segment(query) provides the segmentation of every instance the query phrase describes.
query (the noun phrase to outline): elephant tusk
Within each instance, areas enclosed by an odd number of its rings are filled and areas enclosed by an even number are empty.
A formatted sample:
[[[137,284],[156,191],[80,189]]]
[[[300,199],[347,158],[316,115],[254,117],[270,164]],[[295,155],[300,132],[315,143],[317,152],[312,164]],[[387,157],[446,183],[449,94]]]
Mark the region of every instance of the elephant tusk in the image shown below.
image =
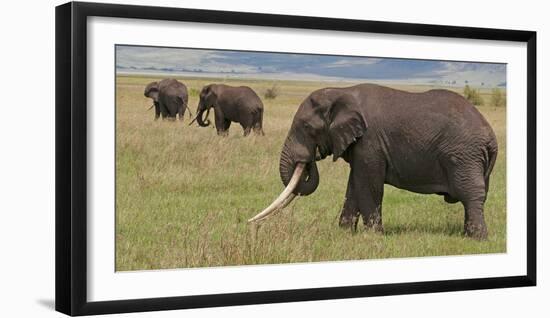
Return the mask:
[[[146,111],[148,111],[154,107],[156,105],[152,104]]]
[[[210,111],[210,108],[208,108],[206,113],[206,117],[205,115],[203,121],[204,122],[206,123],[207,121],[209,126],[210,122],[208,119]]]
[[[315,160],[319,161],[320,160],[322,159],[322,156],[319,149],[319,146],[316,146],[315,149],[316,149],[315,154]]]
[[[195,117],[189,124],[189,126],[193,124],[199,117],[202,114],[200,113],[202,112],[198,111]],[[209,115],[210,109],[211,108],[209,108],[206,113],[206,116],[203,117],[206,118],[201,121],[205,122],[205,119],[208,124],[207,125],[211,124],[210,123],[208,119],[207,119]],[[192,111],[190,110],[189,110],[190,112]],[[201,118],[202,120],[202,117]]]
[[[268,207],[258,214],[252,218],[248,220],[249,223],[253,222],[257,222],[262,220],[266,218],[272,214],[279,211],[283,208],[287,206],[296,196],[293,192],[297,186],[299,182],[303,172],[305,165],[304,163],[298,163],[295,168],[293,175],[290,181],[279,197],[272,202]]]
[[[280,206],[279,209],[279,210],[283,209],[291,203],[297,195],[293,193],[291,193]]]

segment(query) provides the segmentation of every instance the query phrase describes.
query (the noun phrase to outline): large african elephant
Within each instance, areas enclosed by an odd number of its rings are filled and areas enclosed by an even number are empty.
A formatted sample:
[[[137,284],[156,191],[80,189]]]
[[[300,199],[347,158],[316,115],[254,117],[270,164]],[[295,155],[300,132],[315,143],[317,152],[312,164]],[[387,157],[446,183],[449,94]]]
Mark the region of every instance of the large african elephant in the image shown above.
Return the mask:
[[[147,85],[144,92],[144,96],[153,99],[153,105],[155,108],[155,120],[157,120],[161,114],[163,118],[175,119],[177,114],[182,121],[183,119],[186,108],[188,108],[188,95],[186,86],[182,83],[174,79],[164,79],[157,82],[152,82]],[[191,112],[189,109],[189,113],[191,117]]]
[[[202,128],[207,126],[211,123],[207,118],[211,108],[214,107],[215,119],[215,124],[218,135],[225,136],[228,134],[228,130],[232,122],[236,122],[240,124],[244,131],[244,136],[248,136],[252,129],[256,134],[263,135],[263,103],[256,93],[250,88],[245,86],[235,87],[222,84],[211,84],[204,87],[201,92],[195,120]],[[206,110],[206,116],[202,116]]]
[[[489,178],[497,157],[497,140],[491,127],[477,109],[461,96],[448,90],[432,90],[421,93],[411,93],[371,84],[361,84],[354,87],[321,89],[310,94],[298,108],[281,153],[280,162],[280,176],[286,188],[280,196],[267,208],[249,221],[259,221],[285,206],[297,195],[308,195],[315,191],[320,181],[316,163],[332,153],[334,161],[341,157],[348,163],[351,169],[344,203],[339,223],[343,227],[356,227],[358,216],[362,217],[365,227],[383,232],[382,217],[382,203],[384,184],[388,184],[417,193],[443,195],[447,203],[461,202],[465,210],[464,230],[466,235],[478,239],[484,239],[488,236],[483,211],[489,185]]]

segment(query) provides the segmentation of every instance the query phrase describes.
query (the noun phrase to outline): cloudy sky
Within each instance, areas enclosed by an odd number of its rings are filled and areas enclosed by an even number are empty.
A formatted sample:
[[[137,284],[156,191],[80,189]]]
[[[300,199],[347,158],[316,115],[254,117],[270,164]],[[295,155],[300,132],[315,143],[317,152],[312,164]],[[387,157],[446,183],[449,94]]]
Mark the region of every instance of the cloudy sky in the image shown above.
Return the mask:
[[[218,73],[237,74],[241,76],[280,79],[328,79],[388,81],[397,81],[421,83],[444,83],[462,86],[467,80],[470,85],[503,86],[506,81],[506,65],[502,64],[400,59],[383,58],[336,56],[296,54],[230,51],[126,46],[116,46],[116,66],[118,72],[140,72],[179,73],[196,72],[197,74]]]

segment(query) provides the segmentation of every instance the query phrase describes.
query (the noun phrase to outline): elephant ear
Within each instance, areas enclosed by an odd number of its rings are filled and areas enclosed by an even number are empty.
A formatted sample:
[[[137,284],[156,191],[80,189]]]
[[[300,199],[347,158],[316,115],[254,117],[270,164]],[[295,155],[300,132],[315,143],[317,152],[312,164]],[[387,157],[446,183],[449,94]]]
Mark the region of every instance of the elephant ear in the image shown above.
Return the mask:
[[[359,108],[359,104],[356,98],[348,93],[337,98],[330,109],[329,116],[329,137],[332,145],[333,159],[335,161],[340,157],[351,144],[364,135],[368,126],[367,122]]]
[[[211,96],[215,98],[217,98],[218,94],[217,90],[217,86],[216,86],[213,84],[209,85],[208,88],[207,93]]]
[[[153,99],[156,102],[158,102],[159,87],[159,83],[157,82],[151,82],[151,83],[147,85],[145,91],[144,95],[148,97]]]
[[[208,85],[205,92],[205,100],[207,103],[212,105],[207,105],[208,107],[212,106],[216,106],[214,105],[215,103],[214,102],[218,97],[217,87],[213,84]]]

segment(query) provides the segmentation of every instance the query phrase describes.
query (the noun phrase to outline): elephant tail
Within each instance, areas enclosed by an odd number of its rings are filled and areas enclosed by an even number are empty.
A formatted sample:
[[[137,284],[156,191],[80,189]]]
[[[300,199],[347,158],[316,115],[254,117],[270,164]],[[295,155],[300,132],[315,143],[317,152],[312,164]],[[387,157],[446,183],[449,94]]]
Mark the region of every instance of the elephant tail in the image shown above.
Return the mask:
[[[495,139],[493,139],[488,143],[487,148],[487,155],[486,166],[484,176],[485,181],[486,193],[488,192],[490,175],[494,167],[496,160],[498,152],[498,146]]]
[[[259,111],[255,125],[255,129],[257,130],[260,135],[265,135],[264,131],[263,130],[263,108],[260,108]]]
[[[192,114],[191,110],[188,106],[187,103],[185,103],[183,104],[184,108],[185,108],[187,109],[189,113],[189,117],[190,119],[192,118]]]
[[[179,96],[180,100],[181,99],[183,106],[183,111],[184,113],[186,108],[189,112],[189,118],[192,118],[192,114],[191,110],[188,105],[188,98],[185,96]]]

